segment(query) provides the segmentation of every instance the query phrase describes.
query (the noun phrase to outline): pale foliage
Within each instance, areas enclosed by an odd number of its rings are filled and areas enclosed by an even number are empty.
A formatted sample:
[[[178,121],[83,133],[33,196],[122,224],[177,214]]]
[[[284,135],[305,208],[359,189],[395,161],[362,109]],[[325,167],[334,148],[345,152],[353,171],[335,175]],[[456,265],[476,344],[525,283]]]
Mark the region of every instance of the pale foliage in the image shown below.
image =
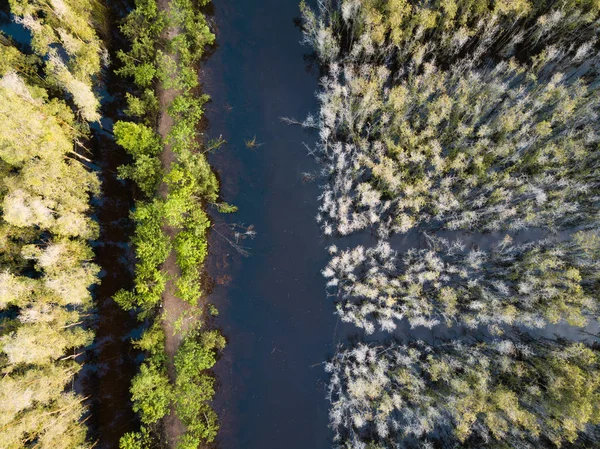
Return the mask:
[[[98,112],[99,106],[99,102],[92,90],[92,86],[74,77],[65,64],[58,55],[56,51],[51,49],[49,53],[48,68],[56,78],[73,97],[73,101],[79,109],[79,111],[84,119],[91,122],[100,120],[100,115]]]
[[[376,441],[381,448],[421,448],[436,443],[436,447],[471,447],[485,441],[485,447],[501,447],[503,443],[513,447],[532,449],[540,447],[542,434],[557,446],[565,442],[572,442],[591,425],[598,425],[600,418],[597,400],[600,394],[598,352],[581,344],[551,341],[544,343],[531,341],[529,346],[513,343],[510,339],[477,343],[451,342],[432,347],[420,342],[403,345],[393,343],[383,346],[370,346],[360,343],[352,349],[338,352],[326,367],[331,376],[328,393],[331,404],[330,423],[334,431],[337,448],[360,448]]]
[[[48,2],[39,0],[28,0],[24,1],[10,1],[11,10],[16,17],[16,21],[24,25],[32,34],[32,46],[35,52],[45,59],[48,81],[53,82],[71,95],[82,117],[88,121],[99,121],[99,101],[92,89],[92,80],[100,74],[106,51],[94,27],[101,25],[95,22],[95,17],[103,14],[103,5],[93,0],[52,0]],[[68,57],[64,60],[59,57],[57,47],[63,49]]]
[[[43,323],[37,323],[33,325],[20,327],[17,331],[4,336],[0,337],[0,348],[6,354],[11,365],[16,365],[20,363],[37,364],[44,365],[63,356],[67,349],[82,346],[89,342],[90,335],[81,329],[77,328],[65,332]]]
[[[483,325],[491,335],[500,335],[513,325],[538,329],[557,322],[582,327],[598,317],[598,225],[600,217],[600,171],[598,119],[600,111],[599,5],[591,2],[532,2],[525,0],[478,2],[455,0],[424,3],[395,0],[320,0],[315,12],[303,4],[304,42],[312,47],[322,67],[319,110],[300,124],[318,129],[318,142],[310,152],[321,163],[323,183],[317,220],[326,236],[371,232],[381,241],[376,247],[332,248],[330,261],[323,271],[329,292],[336,297],[338,316],[371,334],[378,330],[394,333],[403,318],[413,326],[460,325],[472,332]],[[599,424],[596,352],[565,342],[525,346],[520,335],[515,341],[446,344],[433,348],[420,343],[373,348],[362,345],[340,353],[326,367],[330,374],[331,423],[336,435],[336,447],[343,449],[437,447],[494,447],[534,448],[549,441],[558,446]],[[430,236],[442,230],[451,236],[455,231],[509,234],[488,249]],[[395,234],[408,234],[427,238],[429,245],[398,254],[387,241]],[[509,237],[527,229],[544,230],[548,239],[515,245]]]
[[[0,245],[2,256],[0,271],[0,311],[4,312],[0,343],[0,446],[4,449],[18,449],[31,446],[47,449],[92,447],[86,440],[86,430],[80,421],[86,412],[79,396],[72,392],[73,380],[80,367],[71,357],[91,343],[92,333],[84,327],[91,305],[90,286],[98,282],[99,267],[91,263],[93,255],[85,239],[96,237],[98,226],[90,217],[90,196],[99,193],[99,178],[81,161],[86,160],[74,151],[81,135],[70,108],[62,100],[48,99],[49,93],[38,84],[39,67],[29,66],[30,60],[13,47],[2,45],[3,65],[0,80],[0,120],[4,123],[0,130]],[[77,79],[74,71],[62,65],[63,84],[73,87],[73,99],[90,121],[97,117],[95,100],[87,82]],[[19,6],[25,8],[22,22],[34,33],[34,47],[38,49],[51,27],[46,10],[44,23],[22,1]],[[52,3],[53,12],[70,21],[74,14],[68,3],[59,2]],[[80,52],[72,34],[70,51],[78,52],[77,61],[83,63]],[[57,82],[56,78],[46,77],[43,87]],[[78,97],[77,90],[88,93]],[[52,64],[48,58],[46,69]],[[17,75],[13,67],[20,67]]]
[[[600,249],[597,231],[576,233],[571,240],[560,242],[545,240],[523,245],[513,245],[505,240],[487,252],[477,248],[466,249],[461,242],[429,237],[429,248],[421,250],[411,249],[401,257],[385,242],[381,242],[375,247],[366,249],[362,247],[336,252],[323,272],[328,281],[328,287],[335,292],[338,299],[337,312],[344,322],[350,322],[371,333],[377,324],[383,331],[393,331],[400,320],[407,318],[412,327],[423,326],[430,328],[444,322],[450,325],[456,322],[473,329],[485,324],[494,333],[503,325],[518,325],[530,328],[539,328],[565,321],[571,325],[582,327],[598,314],[600,299],[594,286],[600,281]]]

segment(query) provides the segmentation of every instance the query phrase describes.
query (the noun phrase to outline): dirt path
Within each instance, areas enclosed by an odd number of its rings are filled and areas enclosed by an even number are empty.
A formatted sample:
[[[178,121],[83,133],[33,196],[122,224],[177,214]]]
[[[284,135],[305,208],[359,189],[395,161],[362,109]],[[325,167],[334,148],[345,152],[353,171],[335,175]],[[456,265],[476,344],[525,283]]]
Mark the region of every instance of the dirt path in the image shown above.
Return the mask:
[[[162,271],[167,274],[169,279],[162,300],[163,310],[162,325],[165,336],[165,348],[168,359],[167,364],[168,375],[171,382],[175,382],[176,375],[173,360],[185,332],[190,328],[194,321],[186,312],[190,311],[193,307],[176,296],[176,287],[173,280],[179,278],[180,270],[176,263],[176,253],[173,249],[162,267]],[[180,92],[175,89],[166,89],[159,84],[157,95],[160,108],[157,131],[160,136],[165,140],[175,121],[167,112],[168,107]],[[172,409],[164,421],[168,448],[175,449],[178,438],[185,432],[185,428]],[[162,167],[165,173],[169,171],[172,163],[176,161],[177,157],[170,145],[165,145],[160,158]],[[163,34],[163,39],[171,39],[179,34],[180,30],[176,28],[168,28]],[[161,182],[158,193],[160,198],[166,199],[169,192],[168,184]],[[179,230],[165,224],[162,228],[164,233],[173,239]],[[170,11],[170,0],[157,0],[158,8],[162,11]]]

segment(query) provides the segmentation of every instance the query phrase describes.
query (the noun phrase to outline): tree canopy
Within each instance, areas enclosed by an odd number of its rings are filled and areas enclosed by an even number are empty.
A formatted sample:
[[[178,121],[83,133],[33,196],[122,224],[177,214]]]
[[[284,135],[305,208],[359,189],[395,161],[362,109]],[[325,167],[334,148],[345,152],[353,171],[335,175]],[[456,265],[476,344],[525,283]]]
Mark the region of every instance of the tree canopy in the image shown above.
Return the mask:
[[[305,43],[311,47],[322,69],[319,109],[301,124],[319,131],[313,154],[322,166],[323,182],[317,221],[327,236],[344,236],[368,231],[379,239],[373,246],[330,247],[330,260],[323,272],[339,316],[370,334],[380,330],[398,338],[397,327],[406,319],[410,328],[445,326],[469,332],[462,340],[429,346],[422,343],[391,343],[378,348],[362,345],[340,350],[331,363],[331,420],[340,448],[450,447],[555,447],[585,441],[585,433],[596,428],[595,346],[565,341],[536,341],[515,330],[545,329],[551,324],[581,328],[598,320],[598,238],[599,216],[598,141],[598,5],[592,1],[558,2],[444,0],[425,3],[399,0],[324,0],[313,10],[301,2]],[[395,235],[406,235],[413,247],[397,250]],[[512,349],[489,336],[514,336]],[[482,337],[481,345],[469,339]]]

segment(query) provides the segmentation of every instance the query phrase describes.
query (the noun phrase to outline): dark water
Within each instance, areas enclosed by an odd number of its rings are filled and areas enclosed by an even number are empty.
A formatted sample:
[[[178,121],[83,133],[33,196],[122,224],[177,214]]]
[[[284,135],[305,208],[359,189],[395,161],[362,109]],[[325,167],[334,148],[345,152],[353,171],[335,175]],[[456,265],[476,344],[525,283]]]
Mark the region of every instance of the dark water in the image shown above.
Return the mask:
[[[0,31],[10,38],[24,50],[29,50],[32,36],[30,32],[22,25],[15,22],[11,13],[10,12],[10,7],[7,0],[0,0]]]
[[[131,182],[123,182],[117,178],[117,167],[129,162],[124,150],[115,143],[112,137],[112,120],[120,118],[121,104],[104,100],[102,129],[97,123],[92,126],[92,137],[89,144],[93,152],[94,161],[97,165],[102,183],[102,197],[94,206],[95,218],[100,226],[100,237],[94,245],[95,261],[102,268],[100,285],[93,290],[96,303],[95,338],[92,348],[88,348],[88,359],[82,372],[83,395],[90,397],[90,436],[99,449],[117,449],[121,435],[137,428],[137,418],[131,408],[129,388],[137,369],[139,354],[131,345],[131,337],[139,336],[141,324],[130,314],[121,309],[112,298],[119,289],[130,289],[132,282],[132,268],[136,265],[129,242],[135,228],[128,215],[133,206],[133,186]],[[120,92],[115,98],[123,98],[123,80],[111,73],[106,75],[106,83],[109,88],[104,95],[105,100],[109,93]]]
[[[218,48],[203,66],[204,91],[213,98],[207,112],[210,138],[222,135],[229,143],[210,159],[221,178],[223,198],[239,207],[240,211],[226,220],[255,225],[258,236],[248,244],[252,255],[242,258],[230,246],[213,252],[220,273],[212,299],[220,309],[219,322],[230,342],[216,368],[220,383],[215,406],[223,422],[219,440],[222,449],[315,449],[331,447],[324,388],[325,374],[321,363],[331,355],[336,339],[336,320],[332,303],[325,298],[324,283],[320,271],[327,262],[326,243],[314,219],[317,211],[318,184],[303,184],[302,173],[318,168],[301,143],[314,141],[314,136],[298,127],[291,127],[280,122],[280,116],[302,117],[316,108],[317,73],[307,71],[303,56],[306,49],[299,44],[302,35],[293,20],[298,14],[298,0],[229,0],[214,3]],[[253,149],[246,148],[245,141],[254,138],[263,146]],[[222,238],[213,232],[214,248]],[[222,233],[226,227],[217,225]]]
[[[83,395],[90,397],[90,434],[98,449],[118,448],[119,439],[126,432],[136,430],[137,419],[131,408],[129,388],[131,381],[137,370],[135,358],[138,354],[131,345],[131,336],[140,325],[132,316],[121,309],[112,298],[119,289],[131,287],[131,267],[135,264],[128,243],[134,228],[128,217],[132,204],[131,193],[133,189],[130,183],[125,184],[116,179],[116,167],[127,161],[121,149],[110,139],[96,131],[91,143],[95,151],[95,159],[102,171],[103,200],[96,206],[96,216],[100,225],[99,244],[93,245],[96,256],[95,262],[102,267],[101,284],[94,289],[97,319],[94,327],[96,336],[93,346],[88,349],[88,359],[82,372]]]

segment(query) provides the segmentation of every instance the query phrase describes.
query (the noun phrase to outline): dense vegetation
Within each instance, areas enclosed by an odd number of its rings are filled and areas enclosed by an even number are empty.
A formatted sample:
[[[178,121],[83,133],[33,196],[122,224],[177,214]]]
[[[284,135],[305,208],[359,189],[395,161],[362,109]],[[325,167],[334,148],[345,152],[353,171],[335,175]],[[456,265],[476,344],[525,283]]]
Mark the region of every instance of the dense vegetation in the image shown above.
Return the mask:
[[[121,29],[131,42],[131,48],[118,54],[122,64],[120,74],[134,79],[138,90],[128,95],[128,114],[135,120],[116,122],[114,129],[117,142],[132,156],[132,164],[120,167],[119,176],[135,180],[141,195],[132,214],[136,229],[133,241],[137,260],[134,290],[119,292],[114,299],[127,310],[135,310],[139,318],[153,323],[135,344],[148,355],[133,381],[131,390],[134,409],[140,416],[142,427],[140,432],[124,435],[120,447],[129,449],[162,445],[161,421],[173,410],[187,430],[177,443],[180,449],[195,449],[200,443],[214,441],[218,427],[217,418],[209,403],[214,394],[214,379],[206,372],[215,364],[217,352],[225,346],[225,339],[215,330],[202,330],[201,309],[195,308],[202,294],[201,267],[207,253],[207,232],[210,222],[205,210],[207,204],[217,204],[218,183],[207,162],[197,130],[208,96],[197,94],[198,83],[196,66],[206,46],[214,43],[214,38],[200,9],[207,1],[197,3],[186,0],[172,1],[168,10],[160,10],[155,0],[137,0],[135,9],[126,17]],[[189,329],[181,329],[183,340],[172,362],[165,351],[165,334],[161,322],[170,318],[161,310],[163,297],[170,282],[174,284],[177,296],[191,305],[194,317],[180,316],[178,320],[199,320]],[[180,273],[174,280],[165,269],[164,265],[173,250]],[[161,136],[158,129],[160,114],[166,113],[174,120],[166,136]],[[160,104],[170,91],[176,93],[166,104]],[[169,378],[169,363],[174,363],[174,379]]]
[[[319,127],[322,141],[318,151],[333,179],[323,193],[320,219],[326,235],[336,231],[343,235],[372,226],[381,236],[418,229],[515,230],[536,227],[559,229],[596,220],[597,164],[595,122],[597,103],[595,33],[593,4],[557,6],[528,19],[524,12],[483,11],[473,20],[480,29],[470,30],[465,15],[457,14],[460,23],[437,23],[435,18],[449,16],[417,5],[409,17],[418,24],[421,17],[430,17],[430,22],[406,30],[407,36],[396,43],[390,24],[381,24],[382,42],[377,42],[379,27],[370,24],[389,15],[391,21],[408,5],[403,2],[343,2],[343,9],[335,14],[324,7],[320,21],[306,12],[306,39],[313,44],[321,60],[328,63],[328,73],[323,79],[319,116],[306,122]],[[453,9],[476,8],[469,4],[454,4]],[[510,7],[526,7],[524,1]],[[392,25],[395,32],[403,25]]]
[[[319,129],[319,141],[314,151],[326,180],[317,219],[326,235],[346,235],[368,229],[381,241],[374,247],[331,248],[332,259],[323,273],[336,300],[339,317],[371,333],[379,329],[393,333],[405,317],[411,326],[439,327],[441,323],[468,331],[466,339],[430,345],[421,342],[389,343],[382,347],[359,346],[340,350],[331,363],[331,419],[339,448],[455,447],[557,447],[567,442],[586,446],[585,433],[595,432],[599,419],[596,343],[561,340],[535,340],[511,327],[545,329],[548,324],[581,327],[598,320],[599,174],[598,166],[599,8],[594,2],[463,1],[417,2],[393,0],[324,0],[315,13],[302,2],[305,42],[313,48],[323,72],[319,114],[307,118],[302,125]],[[412,241],[425,243],[400,254],[391,244],[393,235],[410,233]]]
[[[541,328],[564,321],[571,325],[583,327],[598,315],[597,289],[600,279],[600,239],[595,231],[579,231],[569,240],[556,242],[550,239],[515,245],[506,240],[501,241],[488,251],[477,248],[468,249],[459,241],[450,242],[440,238],[429,237],[427,249],[411,249],[401,256],[385,242],[367,250],[361,246],[334,254],[323,274],[329,279],[329,284],[340,296],[337,310],[342,319],[353,323],[372,334],[378,325],[382,330],[395,330],[398,321],[406,317],[412,326],[425,326],[431,328],[443,322],[451,325],[457,322],[469,328],[485,325],[492,333],[501,334],[502,325],[517,325],[530,328]]]
[[[82,152],[88,133],[87,121],[97,121],[99,101],[92,89],[92,80],[99,75],[105,51],[95,30],[102,29],[103,10],[96,2],[59,0],[51,2],[10,1],[11,9],[16,18],[32,35],[31,48],[22,48],[5,35],[0,36],[0,220],[0,447],[9,448],[39,447],[48,449],[93,447],[86,437],[84,398],[73,391],[72,383],[81,366],[78,350],[92,342],[93,332],[88,328],[93,307],[89,287],[98,282],[99,268],[91,262],[93,254],[87,242],[97,236],[98,226],[90,217],[90,197],[99,194],[99,181]]]
[[[475,342],[454,341],[432,346],[417,341],[406,345],[392,344],[381,347],[360,344],[351,350],[338,353],[327,367],[332,374],[329,390],[332,403],[331,420],[333,428],[349,447],[441,447],[486,447],[503,448],[560,446],[567,441],[573,441],[593,423],[599,423],[599,351],[584,344],[545,340],[525,340],[518,338],[516,343],[511,339]],[[590,447],[594,440],[592,433],[582,447]],[[454,443],[456,437],[461,445]]]
[[[0,130],[0,253],[0,447],[9,449],[26,447],[59,448],[91,447],[83,424],[88,414],[82,398],[72,390],[82,359],[79,349],[92,343],[92,299],[89,288],[98,281],[99,267],[92,263],[93,254],[87,242],[98,237],[98,224],[90,218],[90,198],[100,194],[100,184],[89,160],[81,151],[89,134],[88,123],[100,120],[100,100],[93,91],[101,84],[101,69],[110,61],[98,33],[109,34],[103,3],[92,0],[10,1],[14,19],[32,35],[30,44],[22,47],[0,34],[0,114],[4,122]],[[214,440],[219,422],[209,403],[214,393],[214,380],[208,372],[226,341],[216,330],[204,330],[197,301],[202,294],[200,270],[207,253],[206,231],[211,224],[205,210],[209,203],[224,211],[234,211],[235,207],[217,203],[218,183],[207,162],[196,131],[208,97],[198,94],[197,65],[206,46],[215,42],[200,8],[208,2],[172,1],[167,11],[160,11],[156,2],[141,0],[122,23],[121,32],[132,42],[128,51],[119,50],[120,74],[134,80],[136,87],[127,94],[129,120],[114,124],[115,139],[131,157],[131,163],[119,168],[119,177],[135,181],[140,197],[131,216],[137,227],[132,241],[137,259],[134,290],[119,292],[114,299],[127,310],[134,310],[149,327],[133,344],[147,355],[131,385],[133,407],[142,421],[141,431],[122,437],[122,448],[159,447],[165,442],[161,422],[173,409],[187,430],[178,443],[179,448],[196,448],[201,442]],[[194,307],[178,320],[181,344],[172,361],[167,358],[161,309],[162,295],[170,282],[175,284],[177,295]],[[171,279],[162,266],[173,250],[180,275]],[[160,136],[157,127],[160,114],[167,114],[174,120],[167,135]],[[160,104],[159,95],[174,89],[174,98]],[[160,161],[165,151],[173,153],[173,162]],[[169,365],[174,370],[174,381],[167,374]]]

